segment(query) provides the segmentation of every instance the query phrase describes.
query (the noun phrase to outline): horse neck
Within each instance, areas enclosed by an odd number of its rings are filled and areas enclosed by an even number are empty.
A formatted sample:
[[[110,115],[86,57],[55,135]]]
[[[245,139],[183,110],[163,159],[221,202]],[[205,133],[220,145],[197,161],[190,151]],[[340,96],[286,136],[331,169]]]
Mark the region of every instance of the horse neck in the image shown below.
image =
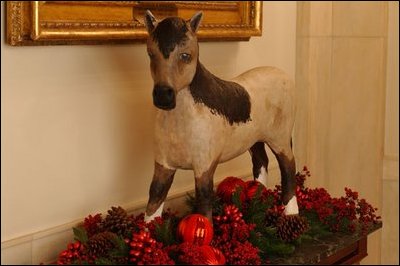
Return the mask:
[[[251,105],[250,101],[250,97],[247,91],[240,85],[234,82],[222,80],[211,73],[198,61],[195,75],[189,87],[190,94],[193,98],[195,103],[202,103],[210,109],[212,113],[221,115],[226,118],[231,125],[234,123],[247,122],[250,118]]]
[[[203,64],[199,61],[198,60],[195,74],[190,86],[191,89],[195,89],[200,86],[201,86],[202,90],[206,90],[211,87],[206,85],[210,85],[216,81],[221,81],[221,80],[206,69]]]

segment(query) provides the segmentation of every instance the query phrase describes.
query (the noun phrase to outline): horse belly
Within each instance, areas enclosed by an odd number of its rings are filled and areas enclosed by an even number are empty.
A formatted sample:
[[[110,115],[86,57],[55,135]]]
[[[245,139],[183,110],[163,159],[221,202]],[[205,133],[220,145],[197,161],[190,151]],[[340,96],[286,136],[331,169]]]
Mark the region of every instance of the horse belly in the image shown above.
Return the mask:
[[[221,156],[219,161],[220,163],[228,161],[246,152],[254,143],[258,141],[259,135],[256,124],[252,121],[237,125],[232,126],[231,131],[225,138],[226,139],[224,147],[222,151]]]

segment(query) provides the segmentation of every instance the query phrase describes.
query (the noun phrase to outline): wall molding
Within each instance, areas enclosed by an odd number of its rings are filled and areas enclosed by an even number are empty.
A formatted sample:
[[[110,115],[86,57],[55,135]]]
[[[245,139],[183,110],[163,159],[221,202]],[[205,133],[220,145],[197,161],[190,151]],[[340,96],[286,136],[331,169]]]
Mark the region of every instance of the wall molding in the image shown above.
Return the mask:
[[[383,160],[383,180],[387,180],[398,181],[399,179],[399,156],[396,154],[385,154]]]

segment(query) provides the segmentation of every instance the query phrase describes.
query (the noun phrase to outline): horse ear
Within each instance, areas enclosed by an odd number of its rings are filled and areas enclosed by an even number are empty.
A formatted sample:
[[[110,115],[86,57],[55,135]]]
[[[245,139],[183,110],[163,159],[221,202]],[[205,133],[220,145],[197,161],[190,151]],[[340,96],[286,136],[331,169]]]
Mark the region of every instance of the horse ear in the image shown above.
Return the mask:
[[[145,18],[144,20],[146,28],[149,34],[154,30],[156,22],[156,19],[152,13],[148,10],[146,10],[145,14]]]
[[[190,26],[193,32],[197,32],[198,29],[201,21],[202,19],[203,13],[200,11],[198,12],[194,15],[193,16],[190,20]]]

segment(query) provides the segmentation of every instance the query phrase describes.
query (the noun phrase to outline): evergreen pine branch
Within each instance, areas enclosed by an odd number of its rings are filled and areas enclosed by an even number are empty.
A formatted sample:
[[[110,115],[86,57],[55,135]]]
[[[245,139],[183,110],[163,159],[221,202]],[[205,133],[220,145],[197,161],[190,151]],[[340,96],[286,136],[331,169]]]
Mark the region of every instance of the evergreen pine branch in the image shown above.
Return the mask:
[[[165,220],[162,224],[156,224],[155,227],[156,240],[163,243],[166,247],[167,246],[179,243],[178,242],[176,238],[175,230],[177,226],[177,221],[172,221],[175,219],[171,218],[170,218]]]
[[[303,235],[307,235],[312,238],[316,238],[328,236],[333,234],[329,229],[328,225],[322,223],[319,219],[317,214],[313,211],[307,211],[303,213],[303,216],[307,219],[309,224],[309,228],[307,232]]]
[[[113,238],[114,245],[115,247],[110,253],[110,255],[115,258],[115,257],[119,258],[120,257],[125,257],[129,256],[129,246],[125,243],[124,239],[120,236]]]
[[[241,194],[243,189],[242,187],[238,187],[235,191],[232,196],[232,202],[239,210],[239,211],[243,213],[243,208],[242,204],[243,205],[241,200],[240,197]]]
[[[251,223],[256,224],[256,228],[263,227],[264,227],[266,212],[266,211],[268,207],[267,201],[262,199],[262,186],[258,186],[255,195],[250,201],[248,205],[248,208],[244,215],[244,219],[247,223]]]
[[[276,236],[276,230],[271,228],[267,228],[263,233],[259,232],[252,231],[249,240],[254,246],[258,247],[261,252],[260,256],[264,259],[268,257],[274,257],[287,256],[291,254],[295,251],[295,245],[288,243],[284,242]]]
[[[88,236],[86,231],[84,227],[83,226],[79,226],[77,227],[73,227],[74,239],[81,242],[82,244],[86,244],[86,243],[88,240]]]

